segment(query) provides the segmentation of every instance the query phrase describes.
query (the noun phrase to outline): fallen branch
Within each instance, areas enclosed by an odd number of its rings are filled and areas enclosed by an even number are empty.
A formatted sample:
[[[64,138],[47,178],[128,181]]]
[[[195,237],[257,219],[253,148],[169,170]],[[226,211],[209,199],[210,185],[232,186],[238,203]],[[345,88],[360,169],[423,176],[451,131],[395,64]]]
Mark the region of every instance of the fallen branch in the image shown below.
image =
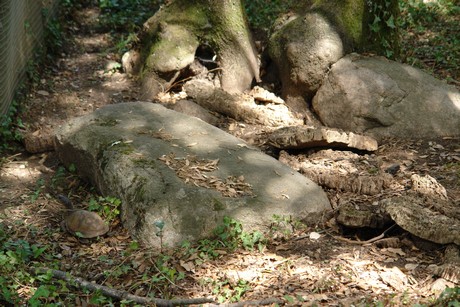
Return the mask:
[[[65,281],[79,288],[85,288],[92,291],[99,291],[106,296],[121,300],[127,300],[142,304],[154,304],[157,306],[173,306],[186,305],[210,303],[215,301],[211,298],[180,299],[175,299],[169,300],[157,298],[150,298],[133,295],[125,291],[115,289],[97,284],[95,284],[81,278],[71,276],[70,274],[63,271],[44,268],[39,268],[35,271],[41,274],[50,273],[54,277]]]

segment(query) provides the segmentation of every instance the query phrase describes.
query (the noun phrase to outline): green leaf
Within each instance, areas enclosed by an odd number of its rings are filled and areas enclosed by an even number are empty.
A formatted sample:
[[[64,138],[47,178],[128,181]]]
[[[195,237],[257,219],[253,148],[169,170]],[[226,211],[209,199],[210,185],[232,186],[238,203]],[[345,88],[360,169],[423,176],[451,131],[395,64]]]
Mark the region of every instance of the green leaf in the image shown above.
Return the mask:
[[[38,258],[47,248],[46,246],[42,247],[38,247],[37,245],[32,245],[31,247],[33,254],[33,258]]]
[[[294,303],[294,299],[293,297],[288,295],[284,295],[284,299],[289,303]]]
[[[158,220],[154,222],[155,227],[157,227],[160,231],[164,228],[165,224],[165,222],[161,220]]]
[[[45,298],[49,297],[50,293],[46,286],[40,286],[35,292],[33,296],[30,299],[28,303],[29,306],[41,306],[42,304],[39,299],[40,298]]]
[[[386,22],[387,26],[392,29],[395,29],[396,28],[393,15],[392,14]]]
[[[70,164],[68,168],[71,173],[75,173],[76,172],[76,168],[75,164],[71,163],[73,164]]]

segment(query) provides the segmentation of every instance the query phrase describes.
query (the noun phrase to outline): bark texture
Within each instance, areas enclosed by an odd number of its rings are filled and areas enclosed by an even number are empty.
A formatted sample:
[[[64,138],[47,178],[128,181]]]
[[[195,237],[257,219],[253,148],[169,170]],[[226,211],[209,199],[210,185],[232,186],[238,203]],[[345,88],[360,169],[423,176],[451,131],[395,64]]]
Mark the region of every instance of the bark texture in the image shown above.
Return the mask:
[[[208,0],[210,11],[210,17],[213,25],[215,25],[211,39],[214,43],[218,52],[220,64],[222,71],[221,85],[223,89],[231,93],[244,91],[249,88],[254,78],[259,82],[259,65],[257,55],[247,23],[246,17],[243,5],[241,0]]]
[[[245,12],[241,0],[227,0],[223,1],[211,0],[174,0],[165,5],[152,17],[145,23],[142,41],[141,60],[143,64],[142,73],[144,98],[153,99],[159,91],[163,91],[178,77],[178,73],[194,61],[197,49],[200,45],[210,47],[216,56],[217,63],[219,64],[221,85],[223,89],[231,93],[243,91],[250,88],[253,79],[259,80],[259,65],[256,51],[253,45],[251,35],[247,26]]]

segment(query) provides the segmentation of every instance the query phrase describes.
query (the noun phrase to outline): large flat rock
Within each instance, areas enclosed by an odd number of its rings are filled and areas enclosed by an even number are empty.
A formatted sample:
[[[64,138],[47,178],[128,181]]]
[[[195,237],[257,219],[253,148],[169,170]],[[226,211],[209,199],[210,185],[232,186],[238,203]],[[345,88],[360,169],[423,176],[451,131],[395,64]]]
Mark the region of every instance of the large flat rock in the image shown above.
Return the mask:
[[[183,240],[195,240],[209,236],[225,215],[241,221],[245,230],[266,230],[273,221],[273,215],[287,216],[311,222],[316,220],[318,216],[331,208],[325,193],[313,182],[271,157],[238,139],[198,119],[165,108],[159,105],[145,102],[134,102],[106,106],[89,115],[74,119],[56,132],[56,150],[64,165],[75,164],[80,175],[94,184],[102,194],[119,197],[122,201],[122,221],[136,239],[154,247],[179,245]]]

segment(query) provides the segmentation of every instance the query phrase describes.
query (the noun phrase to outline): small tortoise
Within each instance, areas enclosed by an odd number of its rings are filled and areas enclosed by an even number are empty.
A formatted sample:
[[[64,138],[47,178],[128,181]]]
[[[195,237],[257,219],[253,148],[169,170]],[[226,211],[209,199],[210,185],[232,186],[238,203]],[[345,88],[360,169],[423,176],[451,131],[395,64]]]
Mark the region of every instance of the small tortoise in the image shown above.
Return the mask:
[[[78,237],[85,238],[93,238],[104,235],[109,231],[109,227],[97,213],[85,210],[79,209],[74,209],[72,202],[68,198],[63,195],[58,195],[58,199],[65,205],[69,212],[65,217],[61,224],[62,228],[72,234]]]

